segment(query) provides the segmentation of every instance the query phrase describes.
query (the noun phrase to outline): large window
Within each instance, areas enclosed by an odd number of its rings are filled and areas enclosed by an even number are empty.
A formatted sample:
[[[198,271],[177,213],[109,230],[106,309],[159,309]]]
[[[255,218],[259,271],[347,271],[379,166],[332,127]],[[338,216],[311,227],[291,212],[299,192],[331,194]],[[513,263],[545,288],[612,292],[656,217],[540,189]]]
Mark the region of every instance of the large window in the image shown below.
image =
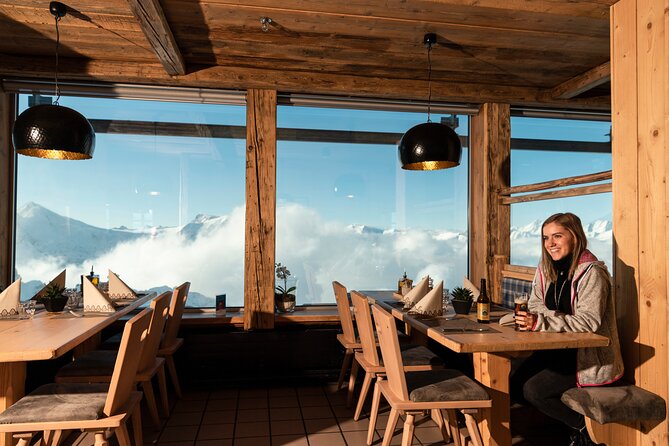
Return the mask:
[[[398,162],[397,143],[403,132],[426,119],[424,113],[414,113],[287,106],[279,106],[278,113],[279,140],[277,147],[277,210],[276,261],[286,265],[297,279],[297,303],[301,304],[334,302],[331,281],[339,280],[350,289],[391,289],[404,271],[414,280],[428,274],[436,280],[444,280],[448,288],[462,283],[462,277],[467,274],[468,150],[464,147],[461,165],[452,169],[433,171],[403,171]],[[457,125],[456,131],[462,136],[468,136],[468,116],[448,116],[444,118]],[[432,116],[438,122],[443,116]]]
[[[15,274],[23,280],[22,296],[29,296],[63,269],[67,269],[67,287],[74,287],[93,266],[104,282],[109,268],[135,289],[160,291],[188,280],[192,283],[188,305],[199,307],[213,306],[215,294],[226,293],[229,305],[243,305],[243,280],[245,169],[245,108],[240,106],[62,97],[60,103],[78,110],[97,126],[97,143],[93,159],[84,161],[58,161],[18,156]],[[222,128],[238,129],[241,139],[211,137],[231,132],[216,132]],[[19,96],[20,112],[27,107],[29,97]]]
[[[610,133],[610,121],[512,117],[511,184],[516,186],[611,170]],[[511,264],[537,266],[541,253],[541,224],[549,216],[558,212],[572,212],[580,217],[588,239],[589,249],[612,269],[612,204],[611,193],[604,193],[515,204],[511,205]]]

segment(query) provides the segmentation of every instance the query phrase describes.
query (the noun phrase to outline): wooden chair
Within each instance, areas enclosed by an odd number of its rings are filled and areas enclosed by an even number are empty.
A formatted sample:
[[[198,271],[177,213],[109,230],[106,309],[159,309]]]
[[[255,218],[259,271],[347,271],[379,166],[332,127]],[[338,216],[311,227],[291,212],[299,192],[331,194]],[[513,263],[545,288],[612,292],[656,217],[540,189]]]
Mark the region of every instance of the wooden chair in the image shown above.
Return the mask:
[[[179,348],[183,345],[184,340],[177,337],[182,317],[189,292],[190,282],[185,282],[174,289],[169,311],[169,316],[165,328],[165,332],[158,351],[158,356],[165,358],[170,378],[174,387],[176,395],[181,399],[182,393],[178,378],[174,359],[174,355]]]
[[[137,407],[141,399],[141,393],[134,391],[134,381],[153,310],[147,308],[127,322],[124,328],[121,344],[110,384],[94,383],[58,384],[58,383],[43,385],[20,400],[0,414],[0,432],[13,434],[18,440],[18,446],[26,446],[37,432],[44,432],[47,440],[56,445],[62,431],[77,429],[95,433],[95,446],[107,446],[106,432],[111,429],[116,435],[120,446],[132,446],[126,424],[128,418],[132,417],[135,446],[142,446],[142,431],[140,411]]]
[[[363,351],[355,351],[348,389],[349,406],[353,393],[358,367],[362,367],[365,374],[353,420],[358,421],[372,381],[380,374],[385,374],[385,368],[380,358],[377,346],[369,303],[365,296],[356,291],[351,291],[351,299],[355,309],[355,320]],[[436,368],[443,368],[443,361],[436,355],[425,347],[414,344],[404,343],[400,348],[405,371],[421,371],[432,370]],[[370,427],[376,421],[370,420]],[[373,428],[369,431],[373,434]]]
[[[151,379],[158,375],[159,388],[163,413],[167,418],[169,411],[164,363],[165,359],[157,356],[157,352],[167,317],[171,293],[167,291],[156,298],[151,303],[152,315],[147,338],[141,353],[139,366],[137,370],[136,383],[141,385],[152,420],[158,429],[161,425]],[[62,367],[57,373],[55,379],[56,383],[99,383],[110,382],[118,352],[110,350],[95,350],[84,354],[76,358],[76,360]]]
[[[381,393],[392,407],[381,446],[388,446],[392,439],[395,427],[401,411],[405,414],[405,420],[401,446],[410,446],[413,438],[415,415],[431,409],[441,420],[441,426],[445,425],[440,410],[446,410],[455,446],[462,446],[456,419],[456,410],[463,412],[472,445],[477,446],[483,445],[476,421],[472,414],[483,408],[490,408],[492,404],[487,392],[478,384],[457,370],[447,369],[412,373],[405,376],[394,317],[375,303],[372,310],[386,372],[387,380],[377,381],[378,393],[374,393],[373,410],[369,420],[376,419],[378,412],[379,400]],[[446,430],[442,429],[445,442],[449,440]],[[371,444],[369,437],[367,444]]]
[[[353,323],[346,287],[334,280],[332,283],[343,333],[337,334],[337,339],[345,350],[344,358],[337,385],[337,390],[341,389],[346,373],[351,366],[355,351],[361,349],[362,345],[357,339]]]

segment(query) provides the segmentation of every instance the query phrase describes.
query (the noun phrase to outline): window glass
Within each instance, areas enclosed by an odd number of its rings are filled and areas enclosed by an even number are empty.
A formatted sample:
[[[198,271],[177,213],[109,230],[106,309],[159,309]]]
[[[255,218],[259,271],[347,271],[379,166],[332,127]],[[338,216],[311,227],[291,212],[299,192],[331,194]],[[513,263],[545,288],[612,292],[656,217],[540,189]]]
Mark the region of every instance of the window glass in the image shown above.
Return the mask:
[[[425,114],[378,111],[280,106],[277,113],[279,137],[277,152],[277,176],[276,261],[286,265],[297,281],[297,304],[334,303],[331,281],[338,280],[350,289],[392,289],[404,271],[415,280],[429,274],[436,281],[445,279],[445,288],[460,285],[467,270],[468,149],[464,147],[460,166],[451,169],[432,171],[405,171],[399,167],[397,143],[405,131],[425,120]],[[457,116],[457,132],[466,138],[469,124],[467,116]],[[388,133],[385,141],[366,144],[372,137],[368,132]],[[433,116],[432,120],[438,123],[442,116]],[[334,132],[316,132],[320,129],[328,129]],[[300,129],[283,133],[281,129]]]
[[[94,158],[83,161],[61,161],[18,156],[17,177],[17,206],[15,272],[23,281],[22,296],[30,296],[63,269],[67,269],[67,287],[73,287],[80,282],[80,275],[89,273],[92,266],[103,282],[107,280],[107,269],[114,271],[130,286],[138,290],[166,290],[186,281],[191,282],[188,306],[212,307],[215,294],[227,294],[228,305],[243,305],[243,294],[245,167],[245,143],[243,139],[211,138],[211,129],[220,126],[245,127],[245,108],[238,106],[62,97],[59,103],[77,110],[98,126]],[[208,124],[199,127],[155,126],[158,122]],[[20,112],[27,107],[29,97],[19,96]],[[124,121],[133,121],[133,126],[125,125]]]
[[[610,122],[536,118],[512,117],[511,184],[516,186],[611,170],[610,135]],[[572,212],[581,218],[588,241],[589,249],[598,257],[605,262],[612,272],[612,204],[611,193],[598,194],[511,204],[511,264],[536,266],[540,258],[541,225],[546,218],[557,212]]]

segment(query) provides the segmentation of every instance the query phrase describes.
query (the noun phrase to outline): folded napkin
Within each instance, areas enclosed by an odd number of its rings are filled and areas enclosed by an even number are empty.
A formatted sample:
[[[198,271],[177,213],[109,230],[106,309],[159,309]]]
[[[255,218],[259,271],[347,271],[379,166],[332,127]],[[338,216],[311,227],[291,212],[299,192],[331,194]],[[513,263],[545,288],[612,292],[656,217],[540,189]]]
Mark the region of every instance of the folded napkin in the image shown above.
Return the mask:
[[[47,291],[47,288],[53,285],[63,289],[65,288],[66,276],[66,270],[64,270],[59,274],[45,286],[37,293],[32,297],[32,300],[37,300],[37,301],[45,295]]]
[[[17,308],[20,301],[20,297],[21,279],[19,279],[14,282],[1,293],[0,294],[0,316],[10,316],[18,314]]]
[[[83,281],[84,281],[83,298],[84,311],[97,312],[114,312],[115,309],[110,299],[92,283],[88,277],[84,276]]]
[[[443,281],[441,281],[411,308],[409,312],[411,313],[432,316],[441,316],[443,313]]]
[[[428,276],[426,276],[421,279],[422,280],[403,297],[402,301],[404,304],[404,309],[409,309],[413,307],[416,303],[428,293]]]
[[[108,286],[108,290],[109,298],[113,300],[116,299],[124,299],[133,298],[137,297],[135,292],[113,272],[109,269],[108,274],[109,281]]]
[[[478,298],[480,294],[480,290],[466,277],[464,277],[463,280],[463,287],[468,289],[472,292],[473,296],[473,301],[477,301]]]

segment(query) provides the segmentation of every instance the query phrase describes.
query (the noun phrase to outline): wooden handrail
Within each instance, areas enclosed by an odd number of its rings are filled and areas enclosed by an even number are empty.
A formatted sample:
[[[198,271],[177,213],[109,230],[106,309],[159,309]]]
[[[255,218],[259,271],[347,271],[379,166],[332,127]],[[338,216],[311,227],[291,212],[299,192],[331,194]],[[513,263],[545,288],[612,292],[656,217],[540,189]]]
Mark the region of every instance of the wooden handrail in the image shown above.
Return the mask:
[[[517,193],[531,192],[550,189],[560,187],[603,181],[612,179],[612,172],[610,169],[609,171],[563,178],[555,180],[518,186],[508,187],[500,189],[499,194],[501,196],[506,196]]]
[[[550,199],[578,196],[601,193],[612,192],[612,183],[606,183],[600,185],[586,186],[575,188],[544,192],[513,197],[500,197],[500,204],[507,205],[517,203],[543,200]]]

